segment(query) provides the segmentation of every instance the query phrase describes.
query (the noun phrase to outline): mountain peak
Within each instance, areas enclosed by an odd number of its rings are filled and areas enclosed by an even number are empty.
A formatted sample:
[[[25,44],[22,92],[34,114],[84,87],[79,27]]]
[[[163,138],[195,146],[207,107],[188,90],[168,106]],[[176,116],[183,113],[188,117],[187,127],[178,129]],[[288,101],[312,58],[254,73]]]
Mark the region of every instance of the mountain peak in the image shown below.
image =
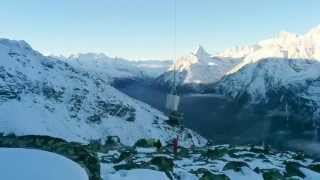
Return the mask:
[[[199,45],[194,53],[194,55],[198,57],[200,59],[204,59],[209,57],[210,59],[210,54],[202,47],[204,46]]]

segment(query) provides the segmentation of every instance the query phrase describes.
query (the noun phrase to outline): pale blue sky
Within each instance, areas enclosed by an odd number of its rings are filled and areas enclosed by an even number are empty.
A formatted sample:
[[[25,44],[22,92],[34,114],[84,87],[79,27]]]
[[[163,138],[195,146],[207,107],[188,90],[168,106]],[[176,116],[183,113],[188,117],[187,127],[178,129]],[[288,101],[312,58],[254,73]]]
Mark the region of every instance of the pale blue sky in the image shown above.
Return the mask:
[[[26,40],[36,49],[45,54],[62,54],[67,55],[80,52],[102,52],[112,56],[119,56],[134,59],[170,59],[173,55],[173,0],[1,0],[0,5],[0,16],[1,20],[0,37]],[[315,26],[320,24],[320,0],[177,0],[177,54],[181,55],[189,53],[199,44],[203,45],[210,53],[218,52],[228,47],[253,43],[260,40],[271,37],[281,30],[302,33]]]

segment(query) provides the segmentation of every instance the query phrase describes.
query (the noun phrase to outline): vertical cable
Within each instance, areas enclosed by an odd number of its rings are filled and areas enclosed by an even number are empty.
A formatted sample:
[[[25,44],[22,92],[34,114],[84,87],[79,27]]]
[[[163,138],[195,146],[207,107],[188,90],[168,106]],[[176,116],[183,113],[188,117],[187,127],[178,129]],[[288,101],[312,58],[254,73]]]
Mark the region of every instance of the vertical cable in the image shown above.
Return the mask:
[[[172,90],[174,94],[178,93],[176,91],[176,57],[177,59],[176,51],[176,47],[177,39],[176,41],[177,31],[176,33],[177,29],[177,24],[176,26],[177,18],[177,3],[176,1],[178,0],[173,0],[173,14],[174,18],[173,23],[173,46],[174,44],[173,51],[174,49],[173,56],[173,67],[174,65],[173,74],[173,88]]]

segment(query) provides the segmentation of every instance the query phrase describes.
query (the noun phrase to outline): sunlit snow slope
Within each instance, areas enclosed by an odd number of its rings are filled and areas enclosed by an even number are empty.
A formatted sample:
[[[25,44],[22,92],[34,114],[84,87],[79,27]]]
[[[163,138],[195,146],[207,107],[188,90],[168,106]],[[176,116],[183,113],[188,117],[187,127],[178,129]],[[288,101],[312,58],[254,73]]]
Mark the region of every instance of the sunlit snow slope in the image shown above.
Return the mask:
[[[176,136],[178,130],[171,127],[164,122],[167,118],[160,112],[143,103],[133,99],[121,93],[108,84],[108,78],[104,79],[93,72],[74,67],[63,61],[53,58],[46,57],[34,50],[25,41],[15,41],[4,39],[0,39],[0,131],[4,133],[14,133],[18,135],[34,134],[41,135],[49,135],[55,137],[59,137],[70,141],[87,142],[93,139],[98,139],[105,140],[107,136],[119,136],[123,144],[132,145],[137,140],[141,138],[157,138],[164,142],[170,140]],[[197,145],[204,144],[205,140],[191,131],[186,129],[183,133],[185,145]]]
[[[313,59],[320,60],[320,25],[301,35],[288,32],[282,32],[273,38],[261,41],[256,44],[249,46],[242,46],[228,49],[218,55],[221,57],[238,58],[243,58],[243,61],[233,69],[230,73],[236,72],[242,67],[247,64],[252,63],[265,58],[281,58],[304,59]]]
[[[88,177],[84,169],[83,169],[76,163],[62,156],[56,154],[43,151],[26,149],[8,148],[0,148],[0,179],[3,180],[73,180],[88,180]]]
[[[114,81],[116,79],[139,79],[154,78],[158,76],[167,70],[169,66],[173,62],[169,61],[145,60],[137,61],[114,57],[110,57],[102,53],[99,54],[95,53],[87,53],[83,54],[78,54],[69,56],[68,58],[64,57],[59,57],[57,58],[62,59],[70,64],[76,67],[83,69],[83,70],[93,72],[105,78],[108,77],[110,82]]]

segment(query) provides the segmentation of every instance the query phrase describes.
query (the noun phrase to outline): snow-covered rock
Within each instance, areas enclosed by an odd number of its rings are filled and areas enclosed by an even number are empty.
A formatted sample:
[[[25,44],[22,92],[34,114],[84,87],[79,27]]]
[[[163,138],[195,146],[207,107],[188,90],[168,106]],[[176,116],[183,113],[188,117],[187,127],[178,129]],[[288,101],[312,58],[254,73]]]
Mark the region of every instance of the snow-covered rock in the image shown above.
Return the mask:
[[[57,154],[52,153],[38,150],[22,149],[10,148],[0,148],[0,179],[5,180],[59,180],[72,180],[70,179],[79,180],[87,180],[89,179],[84,169],[80,167],[80,165],[64,157]]]
[[[136,140],[143,138],[151,138],[160,139],[163,143],[175,137],[179,130],[165,124],[167,117],[162,113],[141,102],[131,98],[110,86],[108,80],[87,69],[70,65],[64,61],[54,58],[44,56],[31,48],[28,44],[23,41],[14,41],[6,39],[0,39],[0,132],[7,134],[14,133],[17,135],[47,135],[62,138],[70,141],[74,141],[86,143],[92,140],[100,139],[103,141],[110,135],[119,137],[122,143],[129,145],[134,144]],[[201,145],[207,141],[195,133],[187,129],[182,133],[185,137],[184,145]],[[94,71],[95,64],[93,62],[92,69]],[[125,73],[121,75],[129,75]]]
[[[208,84],[213,83],[221,79],[223,75],[236,65],[237,61],[229,58],[223,58],[213,57],[208,53],[204,49],[202,46],[199,46],[195,52],[189,55],[181,57],[175,62],[175,64],[170,67],[169,70],[156,79],[156,83],[162,85],[170,86],[172,84],[174,75],[174,68],[176,71],[176,84],[181,87],[185,86],[189,87],[194,90],[199,90],[199,86]]]

